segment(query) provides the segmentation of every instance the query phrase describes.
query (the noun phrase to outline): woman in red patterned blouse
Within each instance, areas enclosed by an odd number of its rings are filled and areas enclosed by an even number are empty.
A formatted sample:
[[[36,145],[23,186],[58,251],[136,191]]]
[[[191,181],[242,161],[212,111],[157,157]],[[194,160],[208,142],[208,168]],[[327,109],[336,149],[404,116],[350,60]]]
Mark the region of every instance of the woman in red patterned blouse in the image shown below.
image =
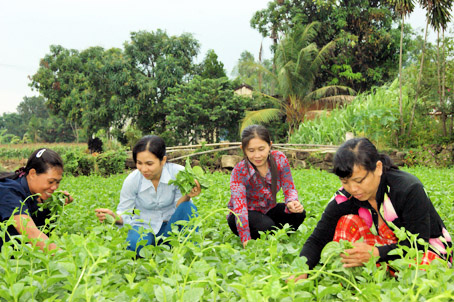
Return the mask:
[[[259,231],[266,231],[281,227],[287,223],[296,230],[305,218],[306,214],[302,205],[298,199],[298,194],[295,188],[288,161],[285,155],[279,151],[271,150],[272,144],[268,130],[264,127],[259,125],[253,125],[244,129],[242,133],[242,143],[241,147],[246,158],[238,163],[232,171],[230,184],[231,196],[228,207],[232,212],[227,217],[229,225],[234,234],[239,235],[244,248],[250,239],[259,239]],[[276,195],[282,186],[285,199],[285,203],[276,203]]]

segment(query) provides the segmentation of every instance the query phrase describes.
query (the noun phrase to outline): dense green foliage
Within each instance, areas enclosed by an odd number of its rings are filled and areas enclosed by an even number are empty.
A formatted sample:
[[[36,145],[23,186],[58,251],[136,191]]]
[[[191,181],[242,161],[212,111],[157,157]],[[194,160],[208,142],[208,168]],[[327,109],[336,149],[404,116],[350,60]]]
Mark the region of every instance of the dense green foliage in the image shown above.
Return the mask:
[[[240,57],[232,72],[232,76],[233,76],[240,82],[251,86],[257,91],[264,93],[268,95],[275,95],[276,89],[276,84],[273,78],[275,78],[271,75],[273,71],[273,64],[271,59],[262,59],[259,54],[258,60],[255,60],[254,55],[248,51],[243,51],[240,55]],[[265,72],[257,68],[258,64],[262,68],[266,70]]]
[[[196,139],[204,138],[208,141],[218,141],[220,136],[238,138],[236,127],[228,127],[238,123],[247,108],[247,102],[233,95],[234,86],[225,76],[223,65],[213,50],[209,50],[202,63],[197,64],[193,62],[199,51],[199,43],[189,33],[178,36],[169,36],[163,29],[152,32],[142,31],[131,33],[131,41],[124,43],[124,50],[115,48],[105,50],[101,47],[91,47],[81,51],[69,49],[56,45],[50,46],[50,53],[44,57],[37,72],[32,77],[31,86],[37,89],[46,99],[46,105],[53,114],[63,118],[75,129],[82,129],[89,135],[102,131],[112,134],[125,144],[129,143],[130,130],[158,134],[168,140],[168,144],[183,144]],[[228,130],[221,134],[220,127]],[[200,109],[198,102],[205,104]],[[195,135],[189,134],[195,129]],[[174,131],[180,135],[175,136]]]
[[[18,245],[16,250],[12,249],[11,243],[4,245],[0,257],[0,301],[255,301],[419,301],[423,300],[446,301],[454,296],[454,274],[441,262],[421,270],[417,265],[409,265],[417,255],[409,251],[410,259],[395,260],[392,264],[400,269],[397,278],[390,277],[383,267],[377,268],[373,262],[354,271],[336,266],[339,259],[337,247],[333,247],[336,251],[328,254],[329,259],[315,268],[307,281],[301,281],[296,284],[284,282],[291,275],[308,271],[304,260],[298,256],[301,248],[318,221],[326,204],[340,185],[339,180],[333,175],[323,171],[309,170],[294,170],[293,175],[300,198],[308,212],[308,217],[298,231],[288,236],[285,229],[262,235],[260,239],[251,241],[244,250],[239,238],[231,233],[226,221],[227,205],[229,197],[229,175],[216,173],[212,175],[213,185],[194,200],[199,210],[199,217],[193,222],[200,227],[198,234],[192,231],[187,238],[176,233],[169,238],[174,248],[165,246],[143,248],[142,259],[133,260],[134,252],[127,251],[125,242],[128,226],[120,229],[110,224],[99,224],[93,210],[99,207],[115,208],[118,203],[120,188],[126,175],[117,175],[107,178],[97,176],[65,177],[60,188],[72,192],[76,200],[70,205],[65,207],[60,222],[51,237],[61,249],[53,255],[44,254],[26,245]],[[454,229],[454,210],[452,201],[454,197],[454,174],[452,169],[413,168],[408,171],[419,177],[451,234]],[[284,198],[280,192],[278,199]]]
[[[17,113],[4,113],[0,118],[0,144],[12,143],[35,142],[71,142],[75,140],[75,136],[69,124],[66,123],[65,119],[52,115],[46,106],[44,97],[24,97],[23,101],[17,106]]]
[[[164,30],[158,30],[153,32],[141,31],[131,33],[131,41],[125,44],[125,53],[130,63],[135,76],[134,80],[137,87],[133,94],[135,99],[134,106],[133,121],[137,124],[138,128],[144,132],[149,133],[153,131],[157,133],[163,133],[166,129],[165,110],[164,101],[169,95],[169,89],[180,83],[193,74],[194,65],[193,61],[199,51],[199,43],[191,34],[185,33],[179,36],[169,36]]]
[[[305,26],[296,26],[293,32],[284,37],[277,46],[275,58],[276,70],[273,75],[280,98],[269,97],[275,100],[280,108],[268,108],[258,111],[252,112],[248,112],[242,122],[241,129],[249,125],[277,119],[282,115],[285,116],[288,126],[291,134],[305,118],[306,112],[317,103],[326,103],[330,104],[340,102],[355,92],[347,87],[334,85],[321,87],[316,85],[315,80],[321,69],[334,49],[336,43],[333,40],[319,48],[314,40],[320,27],[320,23],[314,22]],[[257,66],[260,71],[270,73],[270,72],[261,66]]]
[[[54,114],[63,118],[68,122],[72,123],[74,129],[82,127],[90,135],[101,129],[108,129],[112,126],[121,127],[124,123],[128,113],[134,103],[131,93],[135,82],[129,62],[120,49],[114,48],[105,51],[102,47],[91,47],[81,51],[70,49],[57,45],[52,45],[49,53],[41,61],[38,71],[31,77],[32,81],[30,85],[38,90],[40,94],[46,98],[46,104]]]
[[[42,148],[49,148],[55,151],[62,157],[64,164],[64,168],[65,174],[74,175],[84,175],[97,174],[105,176],[124,172],[127,155],[126,151],[122,148],[108,150],[105,152],[98,154],[97,153],[89,154],[87,148],[87,144],[36,144],[28,145],[0,146],[0,161],[11,160],[19,162],[19,160],[27,160],[30,155],[37,149]]]
[[[87,148],[87,144],[58,144],[40,143],[35,144],[31,144],[9,145],[0,145],[0,159],[4,160],[7,159],[26,159],[36,150],[40,148],[49,148],[61,155],[67,152],[78,153],[84,152]]]
[[[270,1],[267,8],[256,12],[251,21],[252,27],[258,30],[263,36],[273,38],[276,46],[280,38],[292,31],[296,26],[309,24],[315,21],[321,22],[322,27],[315,41],[319,47],[335,40],[337,45],[334,54],[325,66],[324,72],[318,75],[316,82],[318,87],[330,84],[346,85],[357,91],[365,91],[376,85],[381,85],[393,79],[397,71],[399,52],[399,29],[393,27],[393,21],[397,21],[398,17],[393,11],[387,1],[371,0],[314,1],[310,0],[284,0],[282,1]],[[404,50],[411,39],[406,34],[404,41]]]
[[[196,74],[197,74],[204,79],[216,79],[224,77],[228,77],[227,76],[224,69],[224,65],[222,62],[218,61],[218,57],[216,53],[212,49],[207,52],[207,53],[203,61],[196,69]]]
[[[168,144],[174,144],[177,142],[184,144],[193,144],[203,139],[208,142],[218,142],[220,138],[234,140],[238,138],[239,128],[239,121],[243,116],[245,110],[250,108],[252,99],[238,96],[234,94],[232,84],[227,78],[209,79],[204,79],[198,76],[188,83],[179,85],[170,89],[170,96],[165,100],[167,112],[167,118],[168,124],[167,129],[171,130],[165,137]]]
[[[437,121],[423,112],[419,114],[414,125],[414,131],[419,134],[409,140],[409,138],[399,136],[399,105],[398,101],[399,95],[398,82],[396,81],[390,85],[376,88],[369,93],[365,93],[357,96],[350,104],[343,108],[338,108],[326,114],[321,115],[313,120],[304,122],[294,134],[288,139],[293,143],[302,143],[329,144],[338,145],[345,141],[345,136],[346,132],[351,132],[356,136],[365,136],[372,140],[380,146],[393,147],[400,146],[404,140],[408,146],[419,146],[429,143],[436,142],[437,138],[440,139],[440,134],[437,134]],[[403,102],[405,110],[409,110],[411,104],[410,93],[404,86],[403,97]],[[407,114],[404,122],[408,123],[409,117]]]

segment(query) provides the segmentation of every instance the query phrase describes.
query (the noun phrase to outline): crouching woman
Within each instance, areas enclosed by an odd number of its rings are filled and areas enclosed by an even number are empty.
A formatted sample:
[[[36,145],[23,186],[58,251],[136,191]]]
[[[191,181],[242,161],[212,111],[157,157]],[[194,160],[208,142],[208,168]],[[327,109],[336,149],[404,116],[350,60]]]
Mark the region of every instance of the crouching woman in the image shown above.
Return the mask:
[[[344,267],[353,267],[360,266],[369,261],[372,255],[378,258],[378,262],[388,261],[400,257],[389,253],[399,245],[411,246],[408,240],[399,241],[388,224],[392,223],[399,228],[403,228],[422,239],[429,244],[429,248],[423,255],[422,264],[428,264],[435,259],[444,259],[450,267],[452,263],[452,245],[451,238],[443,222],[426,193],[423,185],[417,177],[398,169],[387,155],[379,154],[375,146],[367,138],[354,138],[344,143],[335,154],[333,171],[340,179],[342,186],[336,193],[327,206],[321,218],[313,232],[304,245],[299,256],[307,257],[307,263],[311,269],[319,262],[321,251],[328,242],[332,241],[347,240],[353,242],[353,248],[340,255]],[[297,277],[297,279],[307,278],[305,274]],[[361,238],[363,242],[355,242]],[[418,246],[420,250],[425,246]]]
[[[47,249],[52,250],[58,248],[54,243],[48,243],[48,230],[45,232],[38,227],[45,226],[46,219],[51,218],[51,212],[47,209],[40,211],[38,205],[46,202],[58,188],[63,174],[63,162],[60,156],[52,150],[48,149],[38,149],[32,153],[27,162],[26,166],[21,168],[13,173],[3,173],[0,177],[0,221],[4,222],[13,217],[15,225],[1,226],[6,228],[4,242],[9,241],[13,236],[20,235],[24,235],[31,241],[36,240],[36,245],[43,250]],[[63,193],[67,195],[66,203],[72,202],[73,198],[66,192]],[[0,237],[0,248],[3,244],[3,239]]]
[[[138,254],[144,245],[155,245],[161,243],[155,239],[160,236],[166,237],[170,235],[171,228],[175,223],[181,231],[182,227],[177,222],[182,220],[189,221],[193,216],[197,216],[197,209],[191,199],[199,195],[201,191],[199,183],[187,194],[183,196],[178,186],[169,184],[169,180],[175,180],[178,172],[185,168],[180,165],[167,162],[165,141],[158,136],[150,135],[139,140],[133,149],[133,159],[138,169],[128,175],[123,184],[116,213],[109,209],[99,208],[95,210],[97,218],[102,222],[106,219],[106,214],[115,218],[115,223],[120,226],[127,224],[132,226],[127,235],[128,249],[134,251]]]

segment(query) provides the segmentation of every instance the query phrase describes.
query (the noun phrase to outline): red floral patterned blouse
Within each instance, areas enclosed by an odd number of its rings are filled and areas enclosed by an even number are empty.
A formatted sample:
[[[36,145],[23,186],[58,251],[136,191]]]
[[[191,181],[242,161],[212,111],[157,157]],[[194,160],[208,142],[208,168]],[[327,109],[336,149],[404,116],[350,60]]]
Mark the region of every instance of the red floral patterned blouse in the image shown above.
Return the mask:
[[[271,173],[269,169],[264,180],[245,159],[236,165],[231,174],[230,186],[231,192],[231,197],[228,206],[228,208],[238,215],[239,219],[236,219],[237,228],[241,241],[244,242],[251,239],[248,217],[248,210],[260,211],[265,214],[277,204],[273,200],[271,188]],[[280,151],[272,150],[271,152],[276,163],[278,172],[277,187],[277,193],[282,186],[286,205],[289,201],[298,200],[298,194],[295,188],[288,160],[284,154]],[[286,207],[286,212],[290,213]]]

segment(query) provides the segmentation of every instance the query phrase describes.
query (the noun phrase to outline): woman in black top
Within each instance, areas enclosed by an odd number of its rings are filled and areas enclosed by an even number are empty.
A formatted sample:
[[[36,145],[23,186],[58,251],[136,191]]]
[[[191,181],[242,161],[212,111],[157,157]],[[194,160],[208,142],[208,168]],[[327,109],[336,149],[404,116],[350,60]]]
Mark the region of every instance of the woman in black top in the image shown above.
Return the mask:
[[[347,250],[345,254],[340,254],[345,267],[361,266],[369,260],[372,255],[379,258],[379,262],[394,259],[398,256],[388,254],[397,244],[410,246],[410,242],[406,240],[398,242],[388,225],[389,221],[398,227],[402,227],[429,243],[429,251],[424,255],[423,262],[428,263],[435,258],[448,259],[448,263],[452,265],[452,253],[448,255],[448,247],[452,248],[451,238],[443,222],[426,193],[422,184],[415,176],[398,169],[387,155],[379,154],[373,144],[367,138],[354,138],[344,143],[335,154],[333,171],[339,178],[343,186],[336,193],[327,206],[321,218],[313,232],[304,245],[300,255],[307,258],[307,263],[311,269],[319,262],[321,251],[328,242],[342,239],[352,241],[363,238],[363,242],[353,242],[354,248]],[[301,275],[297,279],[304,278],[308,275]]]

